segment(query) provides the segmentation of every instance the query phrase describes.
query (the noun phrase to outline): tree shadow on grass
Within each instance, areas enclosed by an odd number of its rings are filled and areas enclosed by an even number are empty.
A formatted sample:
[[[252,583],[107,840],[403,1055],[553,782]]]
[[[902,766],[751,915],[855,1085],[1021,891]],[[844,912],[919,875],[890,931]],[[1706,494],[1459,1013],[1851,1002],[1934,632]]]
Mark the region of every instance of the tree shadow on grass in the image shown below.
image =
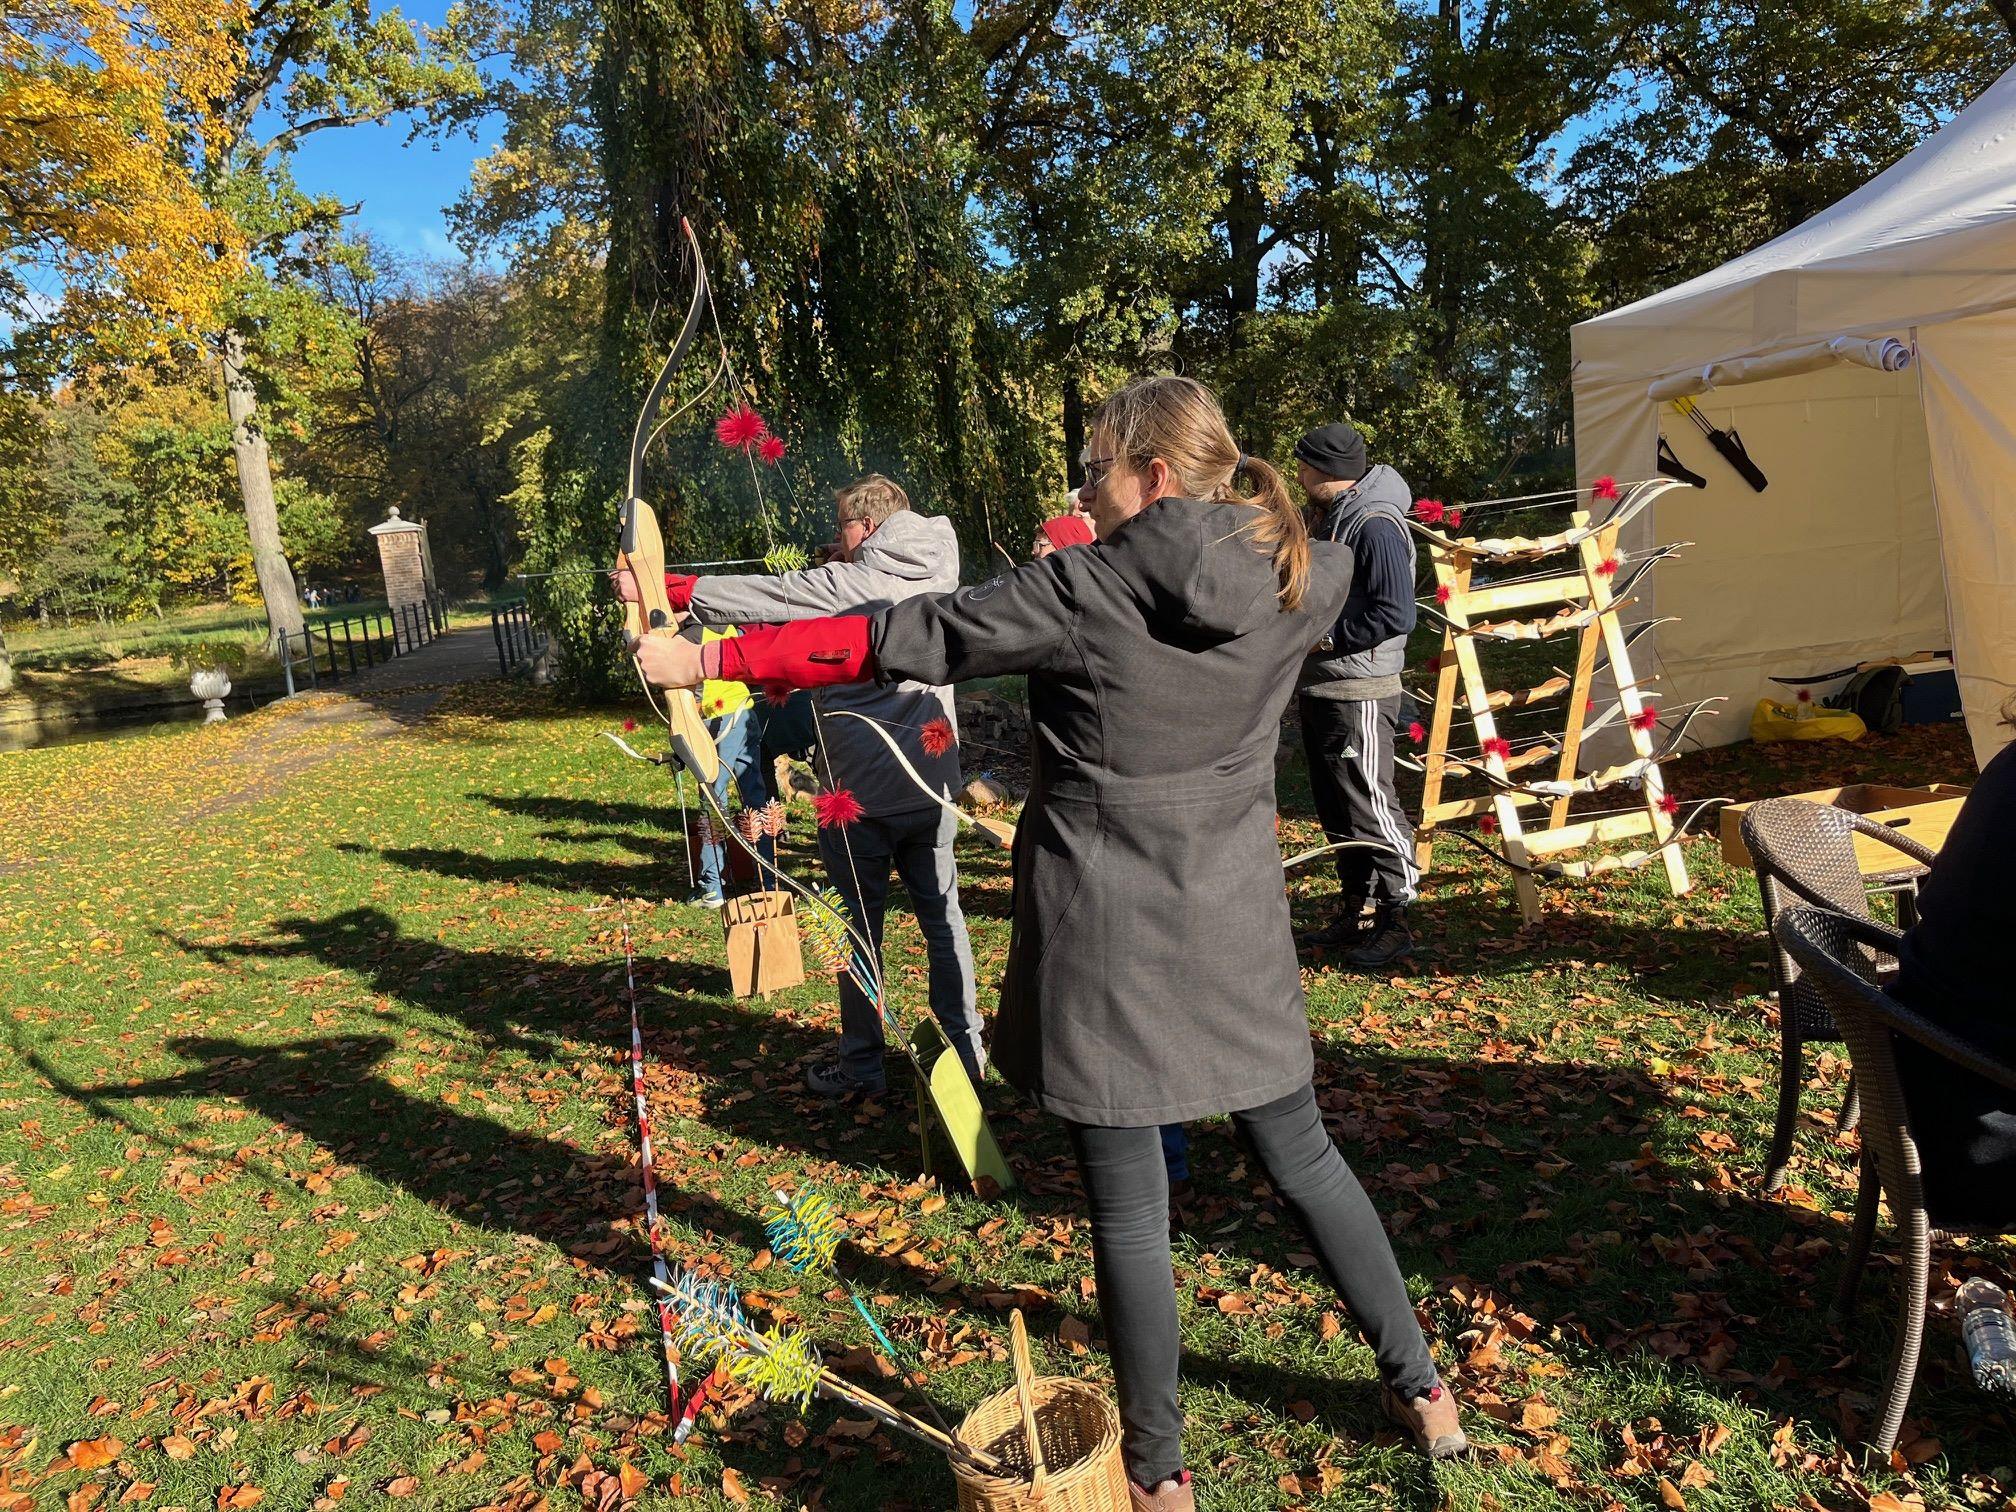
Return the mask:
[[[892,1051],[890,1093],[881,1099],[840,1103],[818,1098],[803,1088],[798,1068],[831,1048],[831,1031],[780,1011],[727,997],[726,972],[719,966],[638,956],[637,970],[644,1055],[661,1128],[687,1118],[751,1141],[850,1166],[914,1169],[918,1147],[907,1082]],[[324,918],[294,917],[273,922],[278,939],[220,945],[177,944],[213,959],[312,960],[353,975],[372,993],[461,1024],[481,1045],[553,1064],[578,1061],[587,1045],[613,1055],[629,1038],[623,959],[571,963],[494,951],[472,951],[402,931],[395,917],[363,906]],[[988,1097],[1006,1101],[997,1085]]]
[[[474,793],[468,795],[502,812],[577,829],[547,828],[537,838],[550,843],[585,844],[614,843],[640,855],[663,855],[668,845],[676,848],[683,832],[671,819],[679,810],[634,803],[552,797]],[[415,850],[383,852],[395,864],[476,880],[519,880],[564,890],[595,892],[595,864],[556,860],[527,862],[522,877],[487,871],[488,859],[465,852]],[[1009,855],[989,843],[964,835],[957,854],[962,910],[971,917],[1011,919]],[[787,847],[782,864],[787,873],[819,886],[825,879],[813,842],[807,839]],[[616,885],[643,877],[644,868],[609,868],[608,877]],[[900,880],[891,878],[892,912],[905,912],[909,909]],[[662,890],[666,879],[661,876],[643,891]]]
[[[1409,914],[1416,953],[1390,974],[1425,978],[1452,974],[1494,982],[1514,981],[1557,968],[1581,969],[1596,963],[1632,971],[1636,992],[1709,1006],[1769,990],[1771,980],[1761,920],[1721,910],[1712,914],[1670,897],[1649,911],[1645,899],[1604,894],[1573,896],[1562,889],[1589,884],[1564,884],[1542,892],[1542,918],[1524,925],[1508,879],[1452,873],[1432,875],[1424,885],[1424,898]],[[1349,972],[1337,950],[1304,950],[1302,964],[1321,972]],[[1310,923],[1327,917],[1335,896],[1326,892],[1309,901],[1297,900],[1298,912]]]

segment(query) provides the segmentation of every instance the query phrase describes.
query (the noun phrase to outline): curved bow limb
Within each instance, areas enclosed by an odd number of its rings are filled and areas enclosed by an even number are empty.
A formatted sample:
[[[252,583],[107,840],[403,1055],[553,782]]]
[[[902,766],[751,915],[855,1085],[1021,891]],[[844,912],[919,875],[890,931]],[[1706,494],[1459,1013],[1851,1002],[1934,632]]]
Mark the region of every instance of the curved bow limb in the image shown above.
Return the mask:
[[[617,569],[631,572],[639,593],[638,601],[625,601],[625,632],[631,644],[649,635],[677,635],[679,626],[665,589],[662,540],[654,511],[634,497],[624,505],[622,543],[617,556]],[[667,725],[674,754],[710,795],[721,769],[718,751],[699,709],[697,697],[691,688],[664,689],[660,713]]]
[[[1422,601],[1419,608],[1457,635],[1509,643],[1547,640],[1586,627],[1603,614],[1615,612],[1635,601],[1628,596],[1640,580],[1654,567],[1672,557],[1693,542],[1676,542],[1663,545],[1641,556],[1628,575],[1613,587],[1611,601],[1599,608],[1596,604],[1566,605],[1554,614],[1543,618],[1514,621],[1480,622],[1461,626],[1435,606]]]
[[[1699,800],[1665,840],[1654,846],[1618,854],[1614,853],[1579,861],[1515,862],[1465,830],[1438,831],[1462,841],[1512,872],[1544,880],[1585,880],[1611,872],[1639,870],[1688,838],[1690,829],[1704,813],[1735,801],[1724,796]]]
[[[1662,477],[1631,483],[1604,518],[1551,536],[1469,539],[1452,537],[1411,518],[1408,523],[1415,533],[1449,552],[1486,560],[1511,561],[1537,558],[1568,550],[1611,529],[1622,527],[1664,492],[1683,485],[1680,480]]]
[[[1674,756],[1678,751],[1693,720],[1727,698],[1719,696],[1697,702],[1688,709],[1664,746],[1650,754],[1570,780],[1515,782],[1493,771],[1483,763],[1459,756],[1445,756],[1446,764],[1476,774],[1500,790],[1537,798],[1554,799],[1587,795],[1618,785],[1634,785],[1642,781],[1648,771]]]
[[[709,295],[709,283],[699,241],[689,221],[682,217],[681,226],[693,266],[693,290],[683,322],[642,403],[634,426],[629,455],[625,497],[620,514],[621,535],[616,567],[631,572],[639,595],[636,601],[625,600],[625,635],[633,645],[647,635],[676,635],[679,627],[666,592],[663,539],[655,513],[642,497],[643,458],[655,431],[652,423],[674,376],[697,336]],[[720,774],[719,755],[691,689],[667,689],[662,706],[652,700],[669,729],[673,751],[703,789],[710,790]]]

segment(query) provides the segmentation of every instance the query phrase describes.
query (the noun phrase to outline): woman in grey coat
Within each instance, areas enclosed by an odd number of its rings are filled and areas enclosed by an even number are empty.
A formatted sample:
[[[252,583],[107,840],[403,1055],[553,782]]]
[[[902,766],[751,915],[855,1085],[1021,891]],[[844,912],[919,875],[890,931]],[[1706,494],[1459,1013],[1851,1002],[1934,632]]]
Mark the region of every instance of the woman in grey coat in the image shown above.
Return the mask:
[[[1464,1450],[1455,1401],[1439,1381],[1380,1220],[1323,1126],[1312,1086],[1313,1060],[1274,828],[1273,765],[1279,723],[1305,653],[1338,614],[1352,577],[1349,549],[1312,541],[1276,470],[1240,453],[1210,392],[1189,379],[1157,378],[1135,383],[1106,403],[1090,434],[1083,498],[1099,539],[1092,547],[1054,553],[976,588],[910,600],[872,616],[803,621],[701,646],[665,636],[640,648],[651,681],[684,686],[712,677],[795,687],[874,678],[939,683],[1026,672],[1037,759],[1014,850],[1014,935],[991,1048],[1003,1076],[1067,1123],[1091,1209],[1095,1269],[1138,1507],[1190,1507],[1177,1396],[1179,1336],[1158,1125],[1230,1112],[1307,1233],[1326,1273],[1373,1343],[1391,1416],[1437,1457]]]

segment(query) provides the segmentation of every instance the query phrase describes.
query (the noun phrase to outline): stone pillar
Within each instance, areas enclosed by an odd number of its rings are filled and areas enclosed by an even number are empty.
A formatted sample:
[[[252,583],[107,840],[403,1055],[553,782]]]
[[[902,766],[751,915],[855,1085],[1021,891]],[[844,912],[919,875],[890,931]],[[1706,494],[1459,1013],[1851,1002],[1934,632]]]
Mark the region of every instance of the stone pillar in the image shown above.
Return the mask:
[[[369,531],[377,538],[388,603],[393,613],[397,649],[401,651],[411,650],[424,639],[431,585],[425,526],[401,518],[398,507],[391,507],[386,520]]]

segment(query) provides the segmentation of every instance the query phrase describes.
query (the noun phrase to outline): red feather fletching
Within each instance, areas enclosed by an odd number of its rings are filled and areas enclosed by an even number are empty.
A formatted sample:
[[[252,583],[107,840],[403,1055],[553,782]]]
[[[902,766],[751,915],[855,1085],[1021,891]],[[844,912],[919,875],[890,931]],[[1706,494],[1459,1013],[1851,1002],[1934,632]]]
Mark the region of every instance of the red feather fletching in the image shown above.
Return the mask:
[[[950,722],[943,718],[934,718],[923,725],[920,732],[921,742],[927,754],[935,758],[943,755],[955,742],[956,737]]]
[[[1437,586],[1435,597],[1438,604],[1445,604],[1449,602],[1452,596],[1452,590],[1449,585],[1445,584]]]
[[[773,707],[781,707],[788,703],[793,690],[787,686],[773,683],[764,685],[762,691],[766,704]]]
[[[1427,733],[1424,726],[1418,721],[1414,721],[1409,724],[1407,732],[1410,741],[1416,744],[1421,744],[1425,739]]]
[[[1508,757],[1512,751],[1509,742],[1502,737],[1493,737],[1482,742],[1481,749],[1485,757],[1496,756],[1503,758]]]
[[[1812,695],[1810,689],[1804,688],[1799,688],[1796,694],[1796,700],[1803,703],[1811,701]]]
[[[1438,673],[1441,668],[1441,661],[1439,655],[1429,658],[1425,665],[1425,669],[1431,673]]]
[[[1614,476],[1605,475],[1596,479],[1592,486],[1592,499],[1598,501],[1610,501],[1619,498],[1619,489]]]
[[[1416,501],[1412,510],[1414,517],[1422,522],[1432,524],[1441,521],[1445,514],[1445,506],[1440,501],[1428,498],[1421,498]]]
[[[1613,556],[1604,559],[1598,564],[1597,571],[1599,575],[1607,578],[1613,576],[1618,571],[1619,565],[1618,559]]]
[[[1680,804],[1676,796],[1668,793],[1662,795],[1658,805],[1661,812],[1670,816],[1678,812]]]
[[[621,727],[624,733],[633,733],[638,727],[638,722],[634,719],[625,719]]]
[[[715,433],[718,441],[724,446],[746,450],[758,443],[767,433],[767,426],[759,413],[744,403],[723,414],[716,422]]]
[[[1480,817],[1479,824],[1480,830],[1485,833],[1496,833],[1500,827],[1498,821],[1493,815],[1487,814]]]
[[[1445,522],[1450,529],[1459,529],[1463,522],[1463,512],[1458,509],[1450,509],[1447,514]]]
[[[1642,732],[1650,732],[1658,727],[1660,715],[1656,707],[1648,705],[1638,713],[1632,716],[1630,722],[1633,728]]]
[[[847,788],[817,794],[813,800],[816,820],[820,827],[845,827],[859,820],[865,812],[855,795]]]
[[[779,463],[786,453],[786,444],[782,439],[772,435],[765,435],[758,444],[757,451],[760,458],[766,464],[775,465]]]

